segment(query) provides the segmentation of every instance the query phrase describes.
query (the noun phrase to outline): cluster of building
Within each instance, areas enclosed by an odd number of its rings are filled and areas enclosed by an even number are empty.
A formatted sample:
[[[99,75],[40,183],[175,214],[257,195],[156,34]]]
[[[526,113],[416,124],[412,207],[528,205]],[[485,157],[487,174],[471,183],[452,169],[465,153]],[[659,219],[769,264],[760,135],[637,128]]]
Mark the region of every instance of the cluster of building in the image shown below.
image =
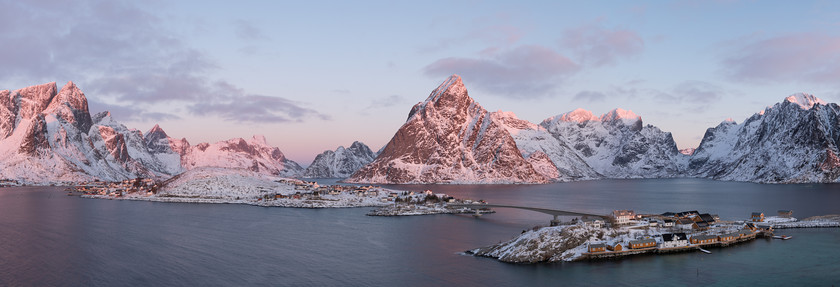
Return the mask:
[[[645,215],[637,214],[631,210],[616,210],[611,215],[611,224],[616,227],[633,229],[654,227],[662,233],[656,236],[631,240],[624,242],[611,242],[589,243],[588,252],[592,255],[638,251],[653,251],[664,252],[695,249],[700,247],[709,245],[722,246],[753,239],[758,235],[772,232],[771,228],[758,226],[756,222],[764,221],[764,214],[759,212],[751,215],[750,221],[743,224],[720,223],[719,216],[695,211],[686,211],[677,213],[671,212],[655,215]],[[585,224],[597,227],[605,223],[597,220],[586,220]],[[785,209],[784,214],[790,216],[793,212]],[[778,211],[781,216],[783,211]]]
[[[617,226],[650,227],[659,227],[674,228],[680,230],[698,230],[700,231],[707,230],[716,222],[720,220],[719,216],[706,213],[700,213],[697,211],[686,211],[677,213],[669,212],[657,215],[644,214],[637,214],[632,210],[615,210],[611,215],[611,223]]]
[[[150,178],[137,178],[114,182],[98,181],[98,180],[90,182],[81,182],[74,185],[71,191],[80,192],[87,195],[95,195],[119,197],[125,196],[126,194],[135,193],[151,195],[156,193],[159,186],[155,180]]]
[[[322,196],[329,195],[342,195],[340,194],[354,195],[360,197],[379,197],[383,189],[377,186],[362,186],[340,185],[320,185],[316,182],[310,182],[293,179],[281,179],[276,182],[294,186],[295,193],[291,194],[272,193],[265,196],[265,200],[286,199],[308,199],[317,200],[322,199]]]
[[[265,196],[264,200],[289,199],[314,200],[322,200],[324,196],[331,195],[329,196],[347,195],[359,197],[369,197],[378,198],[382,202],[409,203],[425,203],[432,199],[436,202],[455,202],[459,200],[445,194],[435,194],[430,190],[426,190],[421,192],[411,191],[407,191],[401,192],[386,190],[378,186],[328,185],[321,186],[316,182],[310,182],[293,179],[283,179],[276,182],[295,186],[294,187],[296,193],[290,194],[272,193]],[[473,203],[472,200],[460,201],[460,202]]]

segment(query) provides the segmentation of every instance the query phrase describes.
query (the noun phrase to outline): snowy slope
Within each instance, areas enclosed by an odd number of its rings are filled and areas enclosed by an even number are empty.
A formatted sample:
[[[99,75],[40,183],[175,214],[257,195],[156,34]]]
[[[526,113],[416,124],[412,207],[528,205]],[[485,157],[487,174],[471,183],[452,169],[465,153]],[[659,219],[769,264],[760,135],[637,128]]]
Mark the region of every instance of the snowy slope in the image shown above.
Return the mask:
[[[268,193],[290,194],[295,192],[294,186],[278,182],[279,177],[264,174],[245,169],[212,167],[200,167],[181,174],[170,179],[162,185],[155,197],[170,197],[226,200],[228,202],[234,202],[239,199],[245,202],[250,202],[262,197]]]
[[[691,175],[716,179],[770,183],[827,182],[837,182],[840,175],[840,163],[838,145],[840,141],[840,107],[833,103],[829,104],[811,95],[805,94],[796,94],[775,105],[755,114],[740,124],[729,120],[707,130],[700,145],[691,157],[689,166]]]
[[[607,178],[656,178],[681,176],[685,168],[680,163],[685,156],[679,152],[671,134],[663,131],[651,125],[643,125],[642,119],[631,111],[615,109],[599,117],[594,116],[591,112],[582,109],[578,109],[546,119],[539,125],[551,134],[564,149],[569,148],[594,171]]]
[[[491,117],[508,131],[513,138],[523,157],[527,158],[537,170],[548,178],[559,181],[583,180],[601,178],[600,174],[593,169],[571,148],[564,142],[558,140],[543,127],[527,121],[518,119],[514,113],[498,111],[492,113]],[[549,159],[548,164],[543,158]],[[549,171],[553,167],[555,171]]]
[[[269,146],[263,136],[256,135],[248,141],[241,138],[236,138],[211,144],[201,143],[191,147],[181,158],[181,166],[188,170],[199,167],[211,167],[242,168],[261,173],[282,176],[298,176],[304,169],[296,163],[286,158],[279,148]]]
[[[547,227],[529,230],[508,241],[482,248],[471,250],[474,255],[495,258],[503,262],[516,263],[527,263],[573,261],[579,259],[583,253],[587,251],[587,242],[597,242],[609,238],[613,238],[622,242],[630,239],[628,232],[610,228],[598,228],[580,224],[576,225]]]
[[[355,172],[375,159],[377,154],[370,150],[368,146],[355,140],[348,149],[340,146],[334,151],[327,150],[316,156],[311,165],[303,172],[303,177],[312,178],[347,178]]]

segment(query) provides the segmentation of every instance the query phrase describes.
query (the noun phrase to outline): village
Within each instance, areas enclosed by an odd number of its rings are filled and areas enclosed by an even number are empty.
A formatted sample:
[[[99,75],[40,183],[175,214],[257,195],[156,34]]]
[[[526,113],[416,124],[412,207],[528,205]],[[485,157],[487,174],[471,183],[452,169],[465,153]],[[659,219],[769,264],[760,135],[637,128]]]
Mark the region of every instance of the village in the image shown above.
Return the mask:
[[[745,213],[745,220],[727,221],[722,220],[716,215],[697,211],[669,212],[658,214],[638,214],[632,210],[616,210],[606,216],[592,215],[573,216],[572,220],[548,226],[537,226],[527,230],[507,241],[465,251],[466,254],[491,258],[510,263],[530,263],[616,259],[639,254],[660,254],[697,251],[712,253],[705,248],[716,247],[726,247],[761,238],[787,240],[793,237],[774,233],[781,229],[794,228],[840,228],[840,215],[815,216],[801,220],[794,218],[792,210],[779,210],[775,216],[767,216],[762,212]]]
[[[724,247],[762,237],[784,239],[791,239],[787,236],[774,236],[774,224],[795,222],[792,210],[779,210],[777,216],[766,218],[763,212],[752,212],[749,220],[739,221],[721,221],[718,216],[696,211],[686,211],[677,213],[671,212],[656,215],[646,214],[637,214],[631,210],[616,210],[610,215],[610,220],[613,227],[637,236],[612,238],[606,238],[600,241],[592,240],[587,244],[586,252],[582,253],[578,260],[608,258],[647,253],[665,253],[691,251],[698,250],[711,253],[703,247]],[[599,219],[590,219],[583,223],[596,227],[601,227],[606,223]],[[639,236],[640,232],[632,232],[632,230],[644,230],[643,236]]]

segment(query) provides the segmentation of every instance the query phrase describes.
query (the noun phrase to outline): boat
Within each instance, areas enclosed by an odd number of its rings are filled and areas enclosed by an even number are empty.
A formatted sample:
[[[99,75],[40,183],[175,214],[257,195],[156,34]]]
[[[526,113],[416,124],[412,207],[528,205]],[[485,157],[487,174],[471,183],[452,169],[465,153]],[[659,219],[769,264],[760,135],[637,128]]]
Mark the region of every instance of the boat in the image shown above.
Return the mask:
[[[778,239],[787,240],[792,238],[792,236],[782,235],[777,235],[773,236],[774,239]]]
[[[711,252],[702,248],[698,248],[700,251],[708,254],[711,254]]]

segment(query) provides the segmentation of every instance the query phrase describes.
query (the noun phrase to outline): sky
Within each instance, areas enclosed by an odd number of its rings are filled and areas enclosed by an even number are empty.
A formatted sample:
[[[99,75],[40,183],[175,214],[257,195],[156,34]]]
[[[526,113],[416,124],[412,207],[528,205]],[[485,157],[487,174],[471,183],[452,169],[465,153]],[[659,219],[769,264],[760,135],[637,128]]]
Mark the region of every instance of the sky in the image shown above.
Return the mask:
[[[460,75],[471,96],[488,111],[512,111],[520,118],[536,123],[552,116],[582,108],[599,115],[616,108],[632,110],[646,123],[672,133],[679,148],[697,147],[706,130],[729,118],[739,122],[794,93],[807,92],[829,102],[840,102],[840,1],[118,1],[0,0],[0,89],[12,90],[43,83],[73,81],[87,96],[91,112],[110,111],[117,121],[145,132],[158,123],[173,138],[186,138],[193,144],[261,134],[288,157],[306,167],[321,152],[360,141],[378,151],[406,120],[409,111],[452,73]]]

